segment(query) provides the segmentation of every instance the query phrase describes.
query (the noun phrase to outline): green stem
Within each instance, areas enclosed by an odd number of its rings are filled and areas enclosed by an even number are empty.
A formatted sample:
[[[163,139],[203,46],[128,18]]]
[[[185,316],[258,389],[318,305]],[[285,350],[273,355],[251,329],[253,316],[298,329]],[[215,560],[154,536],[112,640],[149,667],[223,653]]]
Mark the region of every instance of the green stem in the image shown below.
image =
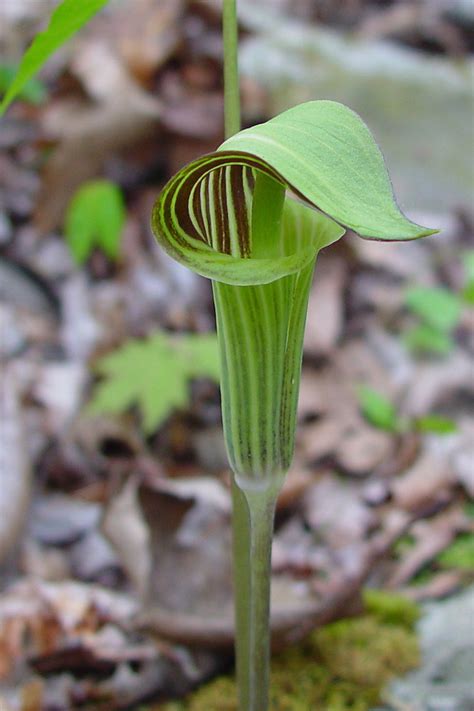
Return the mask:
[[[239,78],[238,69],[238,30],[236,0],[224,0],[223,11],[223,30],[224,52],[224,91],[225,113],[225,131],[226,139],[238,132],[241,126]]]
[[[277,491],[247,492],[239,488],[234,481],[232,491],[233,502],[234,552],[234,586],[236,617],[236,658],[239,693],[239,711],[264,711],[268,710],[270,641],[270,595],[271,573],[271,544]]]
[[[270,656],[270,610],[271,554],[274,514],[280,479],[276,477],[273,486],[251,492],[242,490],[235,481],[235,470],[232,488],[233,517],[234,598],[236,625],[236,661],[240,711],[266,711],[268,707]],[[236,0],[224,0],[223,8],[225,127],[226,138],[239,132],[241,125],[238,62],[238,30]],[[270,242],[277,245],[284,191],[272,179],[262,176],[257,180],[256,193],[256,206],[262,205],[270,199],[270,209],[255,209],[252,217],[255,251],[259,253]],[[226,286],[214,284],[215,297],[219,296],[219,289]],[[218,312],[221,298],[216,298],[216,307]],[[226,359],[223,355],[223,370],[226,371]],[[221,331],[218,336],[221,341],[226,337]],[[229,406],[237,406],[239,402],[232,402]]]

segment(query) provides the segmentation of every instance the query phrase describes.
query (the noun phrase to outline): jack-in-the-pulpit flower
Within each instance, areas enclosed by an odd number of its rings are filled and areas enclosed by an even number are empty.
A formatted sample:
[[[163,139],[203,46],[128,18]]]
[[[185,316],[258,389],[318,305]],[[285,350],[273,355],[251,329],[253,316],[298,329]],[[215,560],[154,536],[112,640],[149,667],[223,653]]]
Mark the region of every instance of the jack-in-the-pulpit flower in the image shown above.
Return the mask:
[[[157,239],[169,254],[198,273],[212,279],[221,357],[221,389],[226,447],[233,472],[234,586],[236,617],[236,653],[240,711],[266,711],[268,707],[270,565],[271,543],[276,499],[293,454],[297,406],[307,302],[318,251],[342,237],[347,226],[367,239],[410,240],[435,232],[410,222],[397,208],[380,151],[362,120],[344,105],[328,101],[315,101],[295,107],[266,123],[237,133],[225,141],[218,150],[187,165],[165,186],[153,209],[153,227]]]
[[[318,251],[339,239],[347,226],[367,238],[387,240],[412,240],[434,232],[410,222],[397,208],[381,153],[363,121],[347,107],[331,101],[317,101],[297,106],[264,124],[242,131],[224,142],[217,151],[185,166],[165,187],[154,208],[153,227],[159,242],[171,256],[195,271],[212,279],[222,363],[222,394],[224,427],[229,459],[238,484],[242,489],[257,490],[279,482],[291,463],[294,444],[295,417],[301,365],[304,325],[313,270]]]

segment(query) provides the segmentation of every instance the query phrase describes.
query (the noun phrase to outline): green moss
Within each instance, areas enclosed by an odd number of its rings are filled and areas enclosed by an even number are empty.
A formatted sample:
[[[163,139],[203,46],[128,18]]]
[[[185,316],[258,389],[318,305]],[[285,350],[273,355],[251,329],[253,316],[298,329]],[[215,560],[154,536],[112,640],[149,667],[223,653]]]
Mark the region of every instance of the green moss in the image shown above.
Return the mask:
[[[474,570],[474,534],[470,533],[465,533],[457,536],[453,543],[449,546],[437,557],[436,561],[442,568],[460,568],[470,570]]]
[[[365,593],[366,613],[358,618],[338,621],[316,631],[302,643],[275,657],[272,664],[271,711],[366,711],[380,701],[380,692],[390,678],[416,667],[419,662],[419,647],[413,628],[420,613],[414,604],[399,596],[371,590]],[[196,691],[185,701],[165,704],[162,711],[237,711],[235,682],[228,677],[221,677]]]
[[[368,589],[364,591],[363,598],[367,614],[373,616],[380,622],[400,626],[412,631],[420,616],[420,611],[418,606],[411,600],[403,596],[373,589]]]

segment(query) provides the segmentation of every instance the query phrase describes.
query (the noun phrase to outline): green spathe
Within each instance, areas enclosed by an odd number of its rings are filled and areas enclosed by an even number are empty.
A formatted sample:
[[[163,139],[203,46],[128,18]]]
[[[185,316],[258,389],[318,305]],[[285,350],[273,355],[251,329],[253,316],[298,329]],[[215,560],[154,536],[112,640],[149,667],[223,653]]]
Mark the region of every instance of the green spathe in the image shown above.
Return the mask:
[[[397,208],[381,153],[363,121],[347,107],[330,101],[314,101],[296,107],[269,121],[229,137],[217,151],[191,162],[169,181],[156,202],[153,213],[153,228],[158,241],[171,256],[195,271],[214,280],[214,291],[222,364],[222,393],[224,426],[230,462],[240,486],[260,489],[287,471],[292,458],[304,328],[312,274],[318,252],[341,237],[347,225],[367,238],[411,240],[435,232],[410,222]]]
[[[247,152],[269,164],[305,201],[317,207],[336,221],[365,237],[382,240],[409,240],[432,234],[438,231],[420,226],[408,220],[400,211],[394,199],[391,184],[382,155],[369,130],[357,114],[344,105],[331,101],[312,101],[297,106],[262,124],[240,132],[223,143],[219,150]]]
[[[325,237],[321,224],[314,235],[314,207],[319,209],[337,223],[355,230],[364,238],[384,240],[410,240],[433,234],[437,231],[414,224],[401,213],[394,199],[390,181],[380,150],[362,120],[347,107],[332,101],[314,101],[296,107],[265,123],[240,132],[223,143],[217,151],[191,162],[169,181],[156,202],[152,219],[156,237],[165,250],[173,257],[202,275],[229,284],[263,284],[298,271],[312,261],[316,251],[339,237]],[[275,234],[274,239],[286,243],[279,254],[269,245],[268,256],[259,248],[258,259],[252,259],[252,250],[239,249],[239,233],[243,243],[245,226],[249,224],[253,198],[251,183],[258,173],[264,173],[298,197],[301,203],[287,196],[283,208],[283,221],[305,222],[308,237],[295,239]],[[225,231],[232,236],[225,245],[219,243]]]

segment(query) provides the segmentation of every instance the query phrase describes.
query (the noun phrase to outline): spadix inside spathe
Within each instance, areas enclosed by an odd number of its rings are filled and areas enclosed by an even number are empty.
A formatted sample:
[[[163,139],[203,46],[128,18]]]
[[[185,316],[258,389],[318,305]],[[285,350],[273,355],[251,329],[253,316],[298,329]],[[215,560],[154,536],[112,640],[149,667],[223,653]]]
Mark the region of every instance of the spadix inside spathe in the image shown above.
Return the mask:
[[[251,157],[238,154],[214,153],[197,160],[187,166],[168,183],[154,207],[153,228],[160,243],[170,255],[199,274],[224,283],[240,285],[263,284],[296,272],[312,261],[319,250],[336,240],[344,233],[344,229],[326,216],[286,192],[282,205],[280,225],[270,237],[267,249],[253,250],[254,196],[259,177],[264,176],[285,191],[289,186],[283,182],[283,177],[261,162],[257,164]]]

